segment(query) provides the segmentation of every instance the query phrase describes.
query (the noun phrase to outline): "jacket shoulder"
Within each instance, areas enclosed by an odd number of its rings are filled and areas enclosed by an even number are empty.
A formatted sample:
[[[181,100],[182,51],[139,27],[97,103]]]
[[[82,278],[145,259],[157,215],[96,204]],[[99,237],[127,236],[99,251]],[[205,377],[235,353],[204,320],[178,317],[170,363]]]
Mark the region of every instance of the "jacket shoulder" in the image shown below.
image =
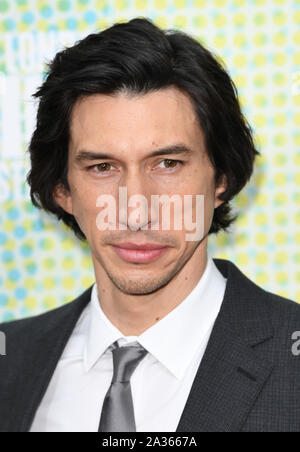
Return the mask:
[[[10,337],[24,337],[23,332],[27,336],[40,332],[44,332],[53,327],[62,319],[71,315],[79,315],[81,310],[86,306],[90,299],[92,286],[91,286],[76,298],[63,305],[46,312],[28,317],[5,322],[0,324],[0,331]]]

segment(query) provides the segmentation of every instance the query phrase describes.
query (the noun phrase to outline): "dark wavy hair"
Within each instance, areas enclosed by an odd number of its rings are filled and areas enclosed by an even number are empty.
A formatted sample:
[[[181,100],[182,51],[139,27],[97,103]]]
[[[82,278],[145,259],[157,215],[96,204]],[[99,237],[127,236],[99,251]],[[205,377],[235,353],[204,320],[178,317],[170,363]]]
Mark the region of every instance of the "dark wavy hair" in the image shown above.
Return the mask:
[[[161,30],[150,19],[139,17],[124,23],[116,23],[103,31],[91,34],[81,40],[57,53],[52,61],[48,62],[44,81],[32,97],[40,98],[37,113],[36,127],[31,138],[28,150],[30,154],[31,168],[27,175],[31,199],[34,205],[54,214],[73,230],[76,236],[82,240],[86,239],[74,217],[62,209],[56,202],[53,196],[54,188],[61,183],[66,190],[70,189],[67,178],[68,168],[69,122],[73,106],[79,98],[98,93],[107,94],[123,92],[137,94],[142,94],[171,86],[176,87],[188,94],[198,118],[203,132],[207,151],[215,171],[215,183],[218,184],[225,174],[227,181],[227,190],[218,197],[224,202],[215,210],[209,234],[227,229],[236,219],[238,215],[232,215],[232,208],[229,202],[239,193],[249,180],[253,171],[255,156],[260,154],[254,145],[252,129],[241,111],[238,98],[237,88],[225,69],[213,54],[196,40],[184,32],[175,30]]]

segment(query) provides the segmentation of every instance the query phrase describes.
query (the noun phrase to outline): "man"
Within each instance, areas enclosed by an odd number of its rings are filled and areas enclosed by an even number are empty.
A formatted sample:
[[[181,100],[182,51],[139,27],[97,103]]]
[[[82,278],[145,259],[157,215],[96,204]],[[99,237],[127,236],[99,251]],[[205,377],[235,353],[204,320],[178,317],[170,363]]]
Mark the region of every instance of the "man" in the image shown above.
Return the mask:
[[[252,282],[231,261],[211,258],[207,253],[208,235],[228,228],[236,218],[231,215],[230,200],[241,191],[251,176],[256,155],[251,129],[241,112],[235,88],[228,74],[209,51],[184,33],[160,30],[150,20],[138,18],[91,35],[59,53],[50,64],[47,78],[34,96],[40,97],[36,127],[29,146],[31,169],[27,177],[33,203],[62,219],[80,239],[89,242],[95,273],[95,283],[73,302],[41,315],[0,325],[7,342],[7,353],[0,361],[0,430],[22,432],[86,431],[113,432],[118,431],[171,432],[300,431],[300,359],[295,342],[296,332],[300,330],[300,307],[295,303],[264,290]],[[163,207],[155,210],[151,203],[153,195],[165,197],[161,207],[167,205],[166,199],[185,201],[184,223],[181,228],[163,227]],[[191,222],[197,227],[201,222],[200,235],[190,238]],[[180,218],[174,202],[173,223]],[[138,216],[135,209],[136,199],[140,200]]]

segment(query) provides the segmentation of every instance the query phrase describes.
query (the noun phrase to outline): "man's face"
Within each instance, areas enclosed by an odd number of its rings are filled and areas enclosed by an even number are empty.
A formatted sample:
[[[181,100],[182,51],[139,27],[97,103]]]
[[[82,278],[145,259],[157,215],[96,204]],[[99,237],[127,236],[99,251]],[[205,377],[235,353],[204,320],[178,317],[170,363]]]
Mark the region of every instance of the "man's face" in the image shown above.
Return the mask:
[[[57,202],[68,212],[74,216],[89,243],[95,268],[101,273],[107,276],[113,285],[123,292],[132,295],[152,293],[169,282],[193,256],[200,257],[199,244],[206,245],[207,235],[210,228],[215,208],[222,203],[217,197],[226,187],[214,187],[214,171],[204,145],[204,137],[189,99],[187,95],[173,87],[139,96],[97,94],[78,100],[73,109],[70,126],[68,181],[70,186],[70,192],[57,191],[55,195]],[[172,215],[170,231],[162,228],[162,208],[159,215],[151,216],[151,195],[180,196],[183,202],[185,195],[193,195],[193,221],[196,220],[196,194],[204,195],[204,238],[197,241],[187,241],[185,225],[179,231],[172,227]],[[126,187],[128,200],[132,195],[143,195],[148,201],[148,213],[140,216],[140,228],[148,226],[148,230],[137,228],[130,214],[137,208],[128,207],[127,220],[123,225],[128,229],[100,230],[96,222],[97,216],[101,210],[97,204],[98,197],[103,194],[112,195],[116,202],[117,225],[122,223],[119,213],[119,187]],[[129,258],[118,252],[114,245],[126,242],[137,243],[154,243],[166,247],[164,252],[151,259]],[[190,149],[189,153],[168,154],[149,156],[155,151],[176,145]],[[82,151],[101,154],[110,154],[110,158],[96,158],[92,160],[84,157]]]

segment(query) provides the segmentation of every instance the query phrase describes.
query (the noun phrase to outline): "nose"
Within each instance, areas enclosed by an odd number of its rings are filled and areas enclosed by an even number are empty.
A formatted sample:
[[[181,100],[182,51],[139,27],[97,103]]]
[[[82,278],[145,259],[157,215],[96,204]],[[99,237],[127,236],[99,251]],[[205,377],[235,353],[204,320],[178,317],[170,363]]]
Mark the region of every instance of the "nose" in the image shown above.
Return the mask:
[[[151,221],[151,214],[150,210],[151,204],[151,186],[144,173],[138,170],[132,170],[127,172],[120,182],[119,189],[119,222],[121,227],[125,226],[134,231],[141,229],[147,230]],[[120,187],[122,187],[122,193],[120,196]],[[153,183],[152,188],[153,190]]]

